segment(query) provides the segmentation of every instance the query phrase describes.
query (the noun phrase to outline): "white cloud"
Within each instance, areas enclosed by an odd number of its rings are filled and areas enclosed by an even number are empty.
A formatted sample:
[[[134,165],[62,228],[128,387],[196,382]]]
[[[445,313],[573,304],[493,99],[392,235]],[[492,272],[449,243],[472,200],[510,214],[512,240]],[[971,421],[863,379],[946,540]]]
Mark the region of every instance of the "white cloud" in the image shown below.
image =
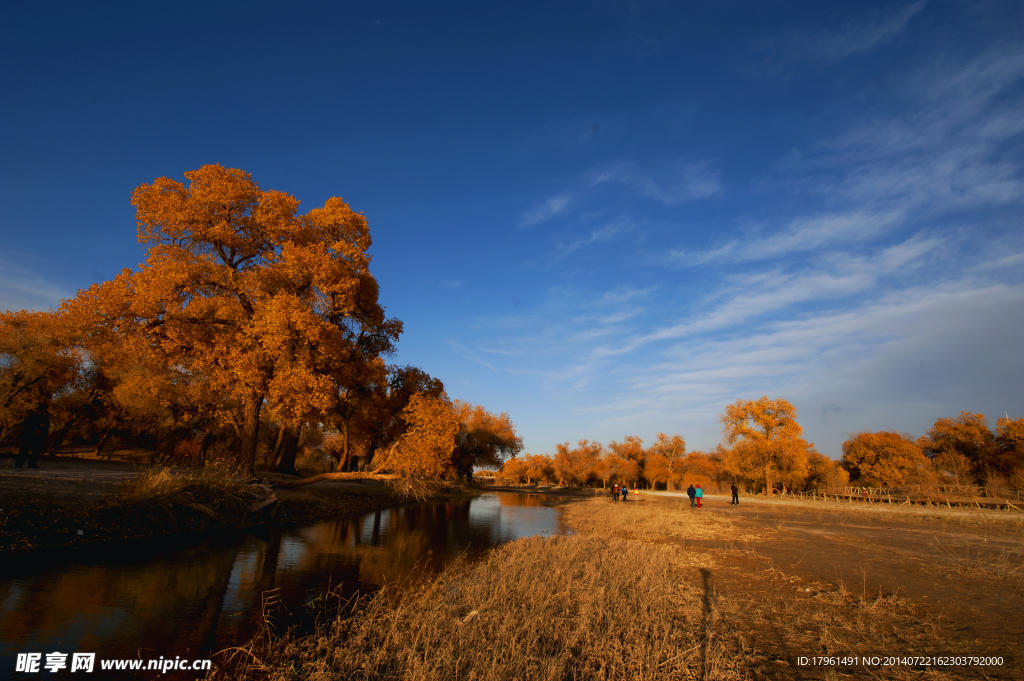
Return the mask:
[[[0,309],[15,310],[27,309],[32,310],[46,310],[58,307],[62,299],[69,297],[62,289],[25,268],[0,260]]]
[[[746,262],[781,257],[797,253],[873,239],[901,218],[901,212],[872,213],[857,211],[845,214],[826,214],[795,220],[784,230],[768,236],[732,240],[711,250],[696,252],[673,250],[667,254],[670,259],[682,265],[696,265],[720,262]]]
[[[485,361],[480,358],[473,352],[464,347],[461,343],[453,339],[449,339],[448,342],[449,346],[453,348],[453,350],[463,358],[486,367],[493,372],[498,373],[498,371],[492,364]]]
[[[926,0],[919,0],[888,15],[849,22],[839,29],[812,32],[802,31],[792,31],[768,43],[780,46],[782,57],[790,61],[810,62],[823,65],[831,64],[858,53],[868,52],[892,41],[903,31],[909,21],[924,9]]]
[[[523,215],[520,221],[521,226],[532,226],[544,222],[565,211],[569,205],[572,199],[572,194],[565,192],[550,197],[534,206]]]
[[[630,187],[642,196],[659,201],[667,205],[676,205],[695,200],[712,198],[721,195],[723,191],[719,173],[712,170],[706,162],[684,164],[666,173],[660,178],[656,179],[645,173],[639,171],[630,164],[618,164],[594,171],[590,174],[589,184],[596,186],[607,183],[618,183]]]
[[[664,428],[684,414],[690,422],[701,423],[705,437],[715,437],[713,419],[727,403],[764,394],[786,398],[803,407],[802,423],[824,453],[838,456],[845,429],[886,428],[922,432],[935,418],[967,409],[996,411],[1024,409],[1024,400],[1017,389],[1024,377],[1024,363],[1015,358],[1024,329],[1024,286],[975,286],[966,281],[936,288],[926,287],[894,291],[878,300],[828,314],[773,322],[733,338],[675,345],[661,354],[665,361],[633,366],[613,393],[616,397],[592,406],[593,416],[614,415],[628,422]],[[843,408],[828,424],[816,424],[809,416],[826,404]]]
[[[626,220],[618,220],[591,231],[589,236],[577,239],[564,246],[559,247],[560,255],[565,256],[583,247],[594,243],[609,241],[618,235],[633,230],[633,224]]]

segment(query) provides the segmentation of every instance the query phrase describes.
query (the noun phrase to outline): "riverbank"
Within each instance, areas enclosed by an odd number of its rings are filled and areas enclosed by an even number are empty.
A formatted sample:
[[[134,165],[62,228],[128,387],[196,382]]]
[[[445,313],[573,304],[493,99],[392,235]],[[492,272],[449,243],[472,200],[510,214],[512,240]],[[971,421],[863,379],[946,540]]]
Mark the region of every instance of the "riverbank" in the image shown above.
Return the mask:
[[[707,498],[699,511],[678,499],[645,495],[640,502],[614,502],[604,497],[565,502],[560,509],[574,535],[516,540],[497,549],[482,563],[451,570],[439,579],[403,593],[388,590],[357,603],[308,637],[260,636],[242,651],[218,660],[223,667],[209,678],[271,679],[338,678],[430,680],[599,678],[604,679],[917,679],[1017,679],[1024,670],[1024,624],[1018,615],[1024,604],[1024,547],[1019,516],[978,510],[936,515],[896,508],[869,510],[847,504],[730,504],[723,498]]]
[[[14,469],[12,459],[0,458],[0,555],[17,555],[39,550],[62,551],[98,544],[164,536],[193,535],[219,530],[271,524],[301,523],[329,517],[393,507],[410,501],[385,482],[375,480],[323,481],[294,490],[274,488],[274,484],[298,478],[259,471],[255,480],[214,468],[174,470],[116,461],[100,461],[62,457],[58,459],[43,458],[40,469]],[[430,500],[477,496],[481,492],[471,485],[438,484],[430,490]]]

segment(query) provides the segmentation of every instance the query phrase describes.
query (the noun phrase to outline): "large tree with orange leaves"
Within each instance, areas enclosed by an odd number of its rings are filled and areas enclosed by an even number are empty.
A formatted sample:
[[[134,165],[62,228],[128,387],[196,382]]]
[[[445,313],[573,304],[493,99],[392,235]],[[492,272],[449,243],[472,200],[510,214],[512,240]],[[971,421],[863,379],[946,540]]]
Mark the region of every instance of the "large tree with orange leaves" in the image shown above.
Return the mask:
[[[812,446],[802,438],[802,427],[797,423],[795,407],[783,398],[772,400],[765,396],[757,400],[738,400],[735,404],[727,405],[725,414],[721,417],[726,441],[733,446],[725,461],[726,470],[731,473],[755,481],[763,481],[770,496],[773,492],[773,486],[778,481],[798,481],[806,473],[808,453]]]
[[[467,479],[471,478],[474,467],[496,469],[500,468],[505,460],[515,456],[521,451],[523,446],[522,439],[517,435],[511,419],[507,413],[496,415],[485,410],[482,406],[455,399],[452,406],[461,424],[453,455],[453,466],[460,476]]]
[[[81,355],[77,349],[68,345],[62,334],[63,320],[52,312],[16,311],[0,311],[0,438],[3,433],[15,432],[30,412],[38,408],[50,408],[56,398],[74,388],[81,379],[83,366]]]
[[[676,484],[680,482],[683,471],[683,465],[686,454],[686,446],[684,438],[679,435],[670,436],[660,431],[656,436],[656,440],[646,452],[645,475],[651,483],[660,482],[667,484],[667,490],[674,490]]]
[[[446,394],[436,398],[419,392],[411,397],[403,413],[408,428],[391,447],[375,456],[374,463],[378,472],[396,473],[410,477],[425,478],[441,478],[451,476],[455,471],[451,461],[461,423]]]
[[[329,198],[324,205],[299,216],[297,199],[283,192],[262,190],[247,172],[212,164],[184,174],[188,184],[164,177],[138,187],[133,194],[140,242],[149,248],[146,262],[136,271],[125,270],[113,280],[84,291],[69,305],[85,328],[115,329],[125,342],[174,372],[202,378],[202,384],[234,407],[222,412],[240,431],[240,462],[250,470],[254,467],[260,415],[264,407],[285,424],[326,417],[336,407],[345,382],[360,379],[359,363],[371,363],[392,350],[402,328],[400,321],[386,318],[378,300],[378,286],[369,271],[371,240],[366,220],[338,198]]]
[[[927,465],[928,461],[919,444],[909,437],[895,432],[879,431],[881,432],[861,432],[847,439],[842,446],[844,467],[856,478],[866,482],[875,482],[885,487],[898,487],[906,484],[907,479],[918,467]]]
[[[988,428],[984,414],[963,411],[957,418],[939,418],[921,440],[926,454],[931,457],[937,470],[944,473],[958,485],[967,485],[976,481],[982,485],[989,474],[1006,475],[1013,469],[1013,460],[1004,458],[1000,444]]]

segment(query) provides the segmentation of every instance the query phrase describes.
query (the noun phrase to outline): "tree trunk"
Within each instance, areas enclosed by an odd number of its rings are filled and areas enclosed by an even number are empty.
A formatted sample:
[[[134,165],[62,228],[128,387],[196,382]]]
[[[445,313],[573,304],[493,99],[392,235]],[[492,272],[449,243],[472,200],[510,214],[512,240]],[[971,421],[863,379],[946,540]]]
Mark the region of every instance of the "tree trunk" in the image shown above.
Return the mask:
[[[280,450],[279,454],[275,459],[274,471],[278,473],[291,474],[297,474],[295,467],[296,458],[301,435],[302,423],[296,427],[282,426],[283,441],[280,445]]]
[[[238,463],[243,470],[251,475],[255,472],[255,466],[258,440],[259,418],[263,402],[263,396],[253,392],[246,400],[243,407],[243,413],[244,421],[241,434],[241,444]]]
[[[104,431],[100,436],[93,454],[94,458],[99,458],[102,452],[104,447],[108,441],[111,435],[113,429],[109,428]]]
[[[347,420],[343,422],[342,434],[343,436],[343,448],[339,460],[337,468],[337,472],[344,472],[348,471],[350,460],[348,449],[349,439],[349,429],[348,422]]]
[[[766,496],[772,496],[774,492],[773,487],[772,464],[770,463],[765,466],[766,488]]]
[[[92,411],[95,419],[96,411],[95,405],[99,400],[99,392],[95,390],[90,395],[89,400],[76,409],[74,413],[61,428],[58,432],[54,434],[47,448],[48,453],[55,455],[70,431],[80,418],[88,412]]]
[[[207,454],[213,439],[213,434],[211,429],[206,429],[201,445],[199,456],[200,463],[204,465],[206,464]]]
[[[272,465],[276,471],[276,465],[281,456],[286,436],[286,426],[283,422],[279,429],[278,435],[274,449],[270,458]]]

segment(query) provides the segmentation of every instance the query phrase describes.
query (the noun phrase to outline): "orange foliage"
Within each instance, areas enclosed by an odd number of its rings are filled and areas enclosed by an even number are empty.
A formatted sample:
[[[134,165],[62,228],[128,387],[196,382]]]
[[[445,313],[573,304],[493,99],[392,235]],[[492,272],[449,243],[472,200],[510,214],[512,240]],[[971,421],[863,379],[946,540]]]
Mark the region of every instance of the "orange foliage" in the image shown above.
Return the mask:
[[[610,452],[609,456],[616,457],[612,462],[614,473],[611,477],[625,483],[637,484],[644,474],[645,452],[642,439],[637,435],[625,436],[622,443],[613,441],[607,446]]]
[[[686,447],[684,439],[677,434],[671,437],[660,431],[656,436],[656,440],[646,453],[646,460],[644,468],[645,476],[650,482],[666,483],[668,489],[672,490],[681,482],[684,468],[684,458],[686,454]]]
[[[554,475],[561,483],[573,486],[582,486],[595,476],[595,466],[600,459],[603,451],[602,444],[595,442],[591,442],[585,439],[580,439],[575,449],[569,449],[569,443],[557,444],[557,451],[553,463]]]
[[[920,467],[929,464],[920,446],[908,436],[893,432],[882,431],[878,432],[861,432],[846,440],[842,445],[843,457],[843,464],[854,478],[885,487],[899,487],[905,485],[909,476]]]
[[[1024,418],[1013,420],[1005,417],[998,419],[995,440],[999,451],[993,453],[991,465],[999,474],[1024,480]]]
[[[784,399],[769,400],[766,396],[754,401],[738,400],[735,404],[726,406],[726,412],[721,418],[727,443],[734,445],[725,462],[726,468],[732,474],[756,481],[764,481],[768,494],[772,494],[776,481],[791,484],[799,484],[806,472],[808,451],[813,447],[801,437],[802,427],[796,422],[796,408]]]
[[[379,454],[374,458],[378,472],[392,472],[419,478],[444,478],[453,475],[452,457],[461,423],[446,395],[432,397],[417,393],[409,401],[403,415],[409,428],[398,441],[385,452]]]
[[[287,422],[326,417],[337,404],[340,389],[361,379],[362,367],[377,362],[380,355],[391,351],[402,327],[399,321],[386,318],[377,300],[378,286],[368,270],[370,238],[366,220],[338,198],[328,199],[324,206],[298,216],[298,200],[282,192],[261,190],[248,173],[214,164],[186,173],[188,186],[166,177],[136,188],[132,200],[137,215],[139,241],[149,248],[146,262],[135,272],[125,270],[113,280],[83,291],[65,307],[93,337],[116,335],[132,357],[148,356],[147,364],[184,374],[237,407],[224,412],[241,430],[241,461],[251,470],[254,465],[261,409],[266,405],[277,419]]]
[[[808,453],[808,458],[806,478],[802,488],[807,491],[814,491],[826,493],[838,493],[850,483],[850,473],[838,462],[812,449]]]
[[[70,347],[62,336],[63,320],[52,312],[18,311],[0,311],[0,429],[6,431],[20,426],[29,413],[40,406],[48,409],[55,398],[73,388],[80,378],[83,367],[81,355],[77,349]]]
[[[995,439],[987,426],[984,415],[963,411],[957,418],[938,418],[932,428],[925,434],[922,443],[926,451],[931,454],[936,468],[950,476],[957,485],[969,485],[976,477],[980,479],[996,448]]]
[[[513,423],[507,413],[496,415],[486,411],[482,406],[455,400],[452,407],[461,424],[461,427],[453,454],[453,466],[460,475],[467,478],[471,476],[474,466],[493,469],[499,468],[504,460],[517,455],[522,449],[522,440],[516,433]]]

